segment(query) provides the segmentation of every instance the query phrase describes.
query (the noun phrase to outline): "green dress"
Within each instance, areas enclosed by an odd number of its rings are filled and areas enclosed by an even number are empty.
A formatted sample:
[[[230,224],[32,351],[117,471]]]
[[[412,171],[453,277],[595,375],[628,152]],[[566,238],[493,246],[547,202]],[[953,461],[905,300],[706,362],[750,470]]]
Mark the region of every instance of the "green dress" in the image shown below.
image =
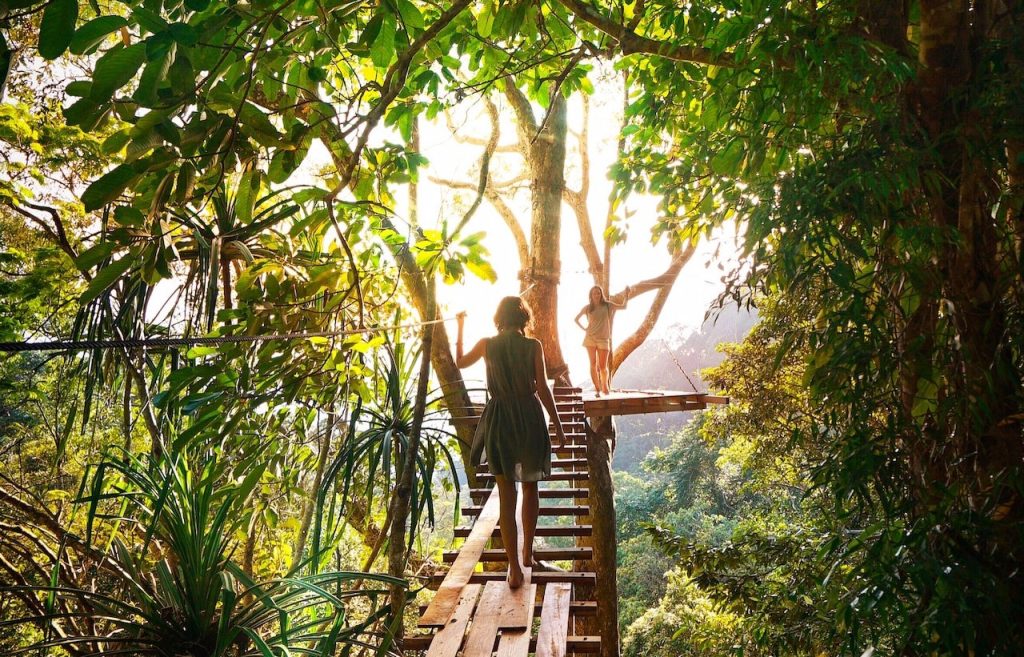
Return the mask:
[[[480,453],[485,452],[491,473],[505,476],[512,480],[531,482],[544,479],[550,474],[551,446],[546,420],[540,400],[535,393],[536,389],[534,360],[538,342],[513,331],[507,331],[487,340],[484,354],[489,399],[483,411],[474,438],[473,462],[479,462]]]

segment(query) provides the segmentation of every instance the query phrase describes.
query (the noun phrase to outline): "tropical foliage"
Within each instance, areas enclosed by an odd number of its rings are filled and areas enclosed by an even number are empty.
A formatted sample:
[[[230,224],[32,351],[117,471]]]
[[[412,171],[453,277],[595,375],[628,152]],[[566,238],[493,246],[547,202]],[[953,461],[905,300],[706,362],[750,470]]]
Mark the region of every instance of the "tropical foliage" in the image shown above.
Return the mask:
[[[400,203],[413,208],[427,154],[418,145],[419,128],[458,104],[500,89],[514,106],[531,182],[530,288],[548,353],[560,354],[555,317],[569,96],[594,93],[598,59],[620,70],[626,101],[603,237],[609,249],[626,236],[630,197],[653,194],[659,209],[643,228],[668,247],[673,281],[699,239],[726,222],[740,221],[742,263],[728,274],[723,299],[758,307],[762,324],[705,379],[737,403],[682,439],[651,459],[648,486],[622,477],[629,495],[652,496],[655,527],[641,535],[639,518],[626,518],[629,541],[654,540],[676,567],[654,612],[627,611],[629,647],[689,651],[769,653],[1014,654],[1022,641],[1022,515],[1024,145],[1024,7],[1013,1],[726,0],[702,4],[657,0],[617,3],[583,0],[312,2],[6,0],[0,4],[0,337],[10,340],[68,337],[128,340],[123,346],[56,357],[38,354],[4,357],[0,426],[0,561],[4,650],[60,645],[68,653],[181,649],[195,655],[351,650],[389,650],[401,624],[402,587],[389,578],[391,605],[375,604],[376,582],[353,583],[367,553],[390,539],[390,576],[401,578],[406,555],[460,444],[427,424],[427,358],[435,367],[449,413],[464,413],[470,404],[439,324],[388,342],[382,336],[410,304],[422,321],[436,320],[434,278],[456,282],[467,272],[492,277],[482,235],[464,232],[473,212],[421,227],[416,213],[399,220]],[[136,346],[163,336],[225,338],[186,349]],[[403,341],[423,340],[421,368],[414,377]],[[474,208],[487,190],[484,157]],[[657,292],[650,311],[655,319],[667,295]],[[613,626],[602,651],[617,650]]]

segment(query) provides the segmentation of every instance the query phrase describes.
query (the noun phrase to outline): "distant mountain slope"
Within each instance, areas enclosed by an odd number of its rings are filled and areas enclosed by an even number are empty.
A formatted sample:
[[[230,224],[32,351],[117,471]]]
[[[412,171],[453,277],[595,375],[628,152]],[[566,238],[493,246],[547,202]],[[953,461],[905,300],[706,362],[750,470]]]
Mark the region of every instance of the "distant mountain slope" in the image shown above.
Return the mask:
[[[741,341],[757,321],[756,312],[727,309],[721,312],[715,322],[709,321],[697,331],[678,325],[669,327],[664,339],[649,339],[634,352],[615,375],[611,387],[619,389],[677,390],[706,390],[699,370],[719,364],[724,357],[717,349],[718,344]],[[643,459],[651,449],[667,444],[669,435],[683,427],[690,419],[690,413],[662,414],[624,416],[616,420],[619,438],[613,463],[613,469],[635,472]]]

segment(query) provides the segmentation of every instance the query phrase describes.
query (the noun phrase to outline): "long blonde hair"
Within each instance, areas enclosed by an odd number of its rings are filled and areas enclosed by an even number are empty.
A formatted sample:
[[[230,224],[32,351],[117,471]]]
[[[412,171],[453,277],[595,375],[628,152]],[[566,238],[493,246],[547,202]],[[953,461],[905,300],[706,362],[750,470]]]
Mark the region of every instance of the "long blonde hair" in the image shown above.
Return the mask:
[[[596,309],[592,297],[594,291],[597,290],[600,294],[600,305],[607,306],[609,302],[605,294],[603,287],[599,285],[594,285],[588,293],[588,312],[592,312]]]

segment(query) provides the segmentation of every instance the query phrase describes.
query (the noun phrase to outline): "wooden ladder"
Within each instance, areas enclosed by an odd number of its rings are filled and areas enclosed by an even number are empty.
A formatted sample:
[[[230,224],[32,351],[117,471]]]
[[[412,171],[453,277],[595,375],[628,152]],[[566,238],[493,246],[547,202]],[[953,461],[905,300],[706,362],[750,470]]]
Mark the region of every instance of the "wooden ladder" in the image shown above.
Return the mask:
[[[458,550],[444,553],[444,561],[451,564],[447,573],[430,582],[438,587],[435,595],[418,620],[419,633],[405,637],[402,646],[405,651],[425,651],[428,657],[490,657],[496,651],[499,657],[525,657],[532,652],[538,657],[562,657],[567,654],[599,652],[601,637],[569,633],[577,617],[596,614],[597,602],[581,598],[581,590],[593,590],[595,573],[574,568],[592,559],[591,548],[575,546],[576,538],[590,535],[590,525],[577,523],[578,518],[589,514],[589,498],[583,404],[579,388],[554,388],[559,417],[567,433],[567,445],[562,449],[555,448],[551,477],[540,485],[541,508],[537,536],[573,538],[573,546],[536,549],[536,559],[547,561],[572,561],[573,569],[531,573],[527,567],[525,584],[512,591],[505,581],[505,569],[485,570],[483,564],[502,564],[507,561],[504,550],[487,544],[500,536],[498,526],[499,504],[493,476],[481,468],[477,480],[491,487],[469,490],[473,505],[463,508],[463,515],[476,518],[472,526],[455,528],[455,537],[465,539]]]

